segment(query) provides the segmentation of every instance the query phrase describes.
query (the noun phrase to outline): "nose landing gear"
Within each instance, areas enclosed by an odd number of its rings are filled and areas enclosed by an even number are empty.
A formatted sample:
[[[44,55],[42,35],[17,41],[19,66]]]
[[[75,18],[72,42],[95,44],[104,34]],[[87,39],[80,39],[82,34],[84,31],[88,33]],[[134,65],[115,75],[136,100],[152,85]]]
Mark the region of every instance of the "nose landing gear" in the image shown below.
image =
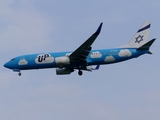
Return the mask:
[[[18,76],[21,76],[22,75],[20,69],[13,69],[14,72],[18,72]]]

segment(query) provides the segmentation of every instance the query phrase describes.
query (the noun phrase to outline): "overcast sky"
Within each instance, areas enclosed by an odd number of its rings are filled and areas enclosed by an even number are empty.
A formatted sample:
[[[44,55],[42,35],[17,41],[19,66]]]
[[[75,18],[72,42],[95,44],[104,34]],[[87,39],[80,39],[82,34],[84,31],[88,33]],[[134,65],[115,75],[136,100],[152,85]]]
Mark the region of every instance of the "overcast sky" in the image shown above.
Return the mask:
[[[160,116],[160,58],[159,54],[160,48],[160,44],[159,40],[160,34],[160,0],[138,0],[140,1],[131,0],[74,0],[0,0],[0,52],[1,56],[0,65],[0,118],[3,120],[159,120]],[[149,19],[152,23],[149,39],[156,38],[157,39],[151,48],[152,55],[144,55],[138,58],[123,62],[111,65],[102,65],[99,71],[89,72],[84,72],[83,76],[78,76],[77,71],[68,76],[57,76],[54,69],[22,71],[22,76],[20,77],[15,73],[10,70],[3,67],[3,64],[16,56],[33,53],[64,51],[74,50],[93,34],[101,22],[104,22],[101,33],[93,44],[93,49],[99,49],[117,47],[122,45],[128,42],[143,23],[143,22]]]

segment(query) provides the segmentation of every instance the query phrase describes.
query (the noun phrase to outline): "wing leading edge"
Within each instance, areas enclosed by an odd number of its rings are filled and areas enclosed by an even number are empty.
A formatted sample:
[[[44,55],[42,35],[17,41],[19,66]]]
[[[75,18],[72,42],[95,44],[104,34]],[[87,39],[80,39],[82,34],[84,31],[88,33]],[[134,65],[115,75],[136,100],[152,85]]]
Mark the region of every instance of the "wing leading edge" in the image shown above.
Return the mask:
[[[72,62],[79,62],[83,61],[86,62],[86,59],[88,55],[92,48],[91,46],[100,33],[101,32],[102,24],[104,23],[101,23],[98,28],[96,32],[89,38],[79,47],[68,57],[70,58]]]

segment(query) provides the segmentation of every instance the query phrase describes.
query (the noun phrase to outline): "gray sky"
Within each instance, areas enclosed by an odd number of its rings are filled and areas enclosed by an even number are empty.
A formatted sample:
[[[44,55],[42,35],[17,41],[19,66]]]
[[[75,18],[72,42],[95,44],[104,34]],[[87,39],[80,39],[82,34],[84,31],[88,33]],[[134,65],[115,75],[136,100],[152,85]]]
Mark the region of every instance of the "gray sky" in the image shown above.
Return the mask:
[[[86,1],[82,0],[62,0],[0,0],[0,51],[1,55],[0,82],[0,115],[3,120],[57,120],[136,120],[152,120],[159,120],[160,116],[160,93],[159,64],[160,58],[159,54],[160,48],[159,36],[160,24],[160,0],[141,0],[137,1],[133,0],[123,0],[119,1],[113,0],[90,0]],[[151,48],[153,55],[144,55],[136,59],[111,65],[101,66],[100,71],[88,72],[84,72],[84,75],[80,77],[75,72],[67,76],[56,76],[55,69],[36,70],[26,71],[22,71],[22,76],[20,77],[15,73],[3,67],[3,64],[12,58],[19,55],[34,53],[46,52],[65,51],[74,50],[93,34],[101,22],[104,22],[101,33],[98,37],[93,45],[93,49],[109,48],[121,46],[129,41],[145,20],[150,20],[152,23],[149,39],[156,38],[157,39]]]

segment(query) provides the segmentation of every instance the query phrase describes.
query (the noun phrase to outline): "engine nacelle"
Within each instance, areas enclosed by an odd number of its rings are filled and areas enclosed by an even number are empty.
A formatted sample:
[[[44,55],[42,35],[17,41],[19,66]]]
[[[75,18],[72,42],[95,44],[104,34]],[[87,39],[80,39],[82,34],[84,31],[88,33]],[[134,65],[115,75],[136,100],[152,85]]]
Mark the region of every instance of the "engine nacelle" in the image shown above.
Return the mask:
[[[56,74],[58,75],[62,75],[71,74],[72,70],[71,69],[61,68],[56,68]]]
[[[63,57],[59,57],[55,58],[55,63],[58,65],[66,65],[70,64],[70,60],[68,56],[61,56]]]

